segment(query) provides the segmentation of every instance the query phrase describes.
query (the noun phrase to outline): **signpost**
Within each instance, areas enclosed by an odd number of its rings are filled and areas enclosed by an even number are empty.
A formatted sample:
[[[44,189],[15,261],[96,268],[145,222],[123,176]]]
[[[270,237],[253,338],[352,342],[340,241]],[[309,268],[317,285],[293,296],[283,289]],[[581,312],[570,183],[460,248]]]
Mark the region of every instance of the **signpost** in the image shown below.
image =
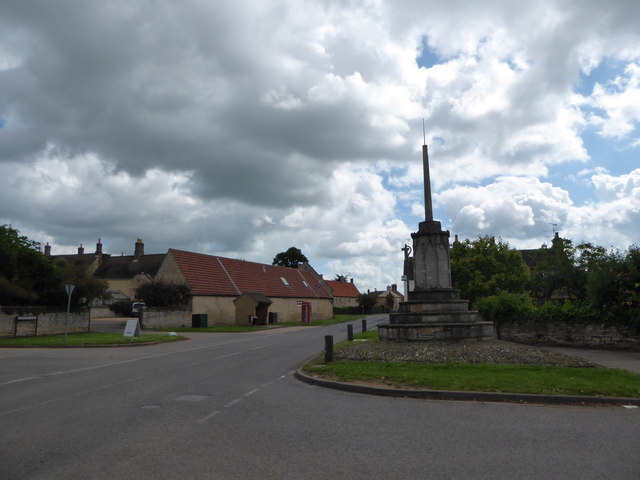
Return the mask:
[[[123,335],[125,337],[140,337],[141,335],[140,327],[138,319],[132,319],[127,321]]]
[[[64,341],[66,344],[67,340],[67,335],[68,319],[70,308],[71,296],[75,286],[71,284],[65,284],[64,286],[68,299],[67,310],[65,320]]]

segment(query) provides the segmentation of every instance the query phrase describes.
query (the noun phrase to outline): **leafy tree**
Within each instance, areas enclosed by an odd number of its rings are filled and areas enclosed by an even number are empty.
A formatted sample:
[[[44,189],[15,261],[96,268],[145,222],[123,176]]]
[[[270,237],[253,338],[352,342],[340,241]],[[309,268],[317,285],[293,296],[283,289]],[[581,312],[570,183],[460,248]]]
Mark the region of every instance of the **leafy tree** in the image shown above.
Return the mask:
[[[178,284],[157,280],[145,284],[136,289],[135,296],[139,299],[145,302],[146,306],[165,307],[178,307],[187,305],[191,293],[189,287],[184,284]]]
[[[40,244],[20,235],[19,231],[4,224],[0,229],[0,304],[11,305],[43,304],[40,297],[47,297],[47,292],[51,291],[57,284],[54,265],[39,251]]]
[[[385,297],[385,304],[391,312],[392,308],[393,309],[395,301],[395,298],[392,293],[389,292]]]
[[[364,313],[370,313],[372,309],[377,303],[377,295],[374,293],[362,293],[356,297],[358,304],[363,309]]]
[[[578,299],[583,297],[586,279],[586,272],[579,267],[580,250],[576,248],[570,240],[556,236],[552,241],[551,247],[544,245],[535,255],[536,266],[533,273],[532,286],[532,292],[539,302],[543,303],[555,297]],[[582,260],[585,266],[592,262],[597,252],[592,246],[584,244]]]
[[[76,285],[72,297],[72,305],[78,305],[82,299],[88,301],[97,297],[106,295],[106,283],[91,277],[85,269],[73,266],[62,260],[56,261],[46,257],[40,252],[40,244],[20,235],[19,231],[9,226],[0,226],[0,304],[7,305],[54,305],[59,306],[66,305],[67,298],[63,285],[69,283]]]
[[[308,262],[307,257],[303,254],[301,250],[295,247],[291,247],[284,252],[281,252],[276,255],[273,260],[272,265],[274,265],[292,268],[298,268],[300,264]]]
[[[472,305],[479,298],[497,294],[503,292],[519,293],[524,292],[530,280],[530,272],[521,255],[517,250],[510,249],[508,243],[501,240],[496,241],[494,236],[482,236],[473,241],[468,240],[454,243],[451,252],[451,267],[453,287],[460,290],[462,298],[468,299]]]
[[[615,251],[600,256],[591,262],[586,283],[586,298],[589,303],[606,314],[621,322],[630,321],[640,326],[640,248],[632,245],[625,254]]]

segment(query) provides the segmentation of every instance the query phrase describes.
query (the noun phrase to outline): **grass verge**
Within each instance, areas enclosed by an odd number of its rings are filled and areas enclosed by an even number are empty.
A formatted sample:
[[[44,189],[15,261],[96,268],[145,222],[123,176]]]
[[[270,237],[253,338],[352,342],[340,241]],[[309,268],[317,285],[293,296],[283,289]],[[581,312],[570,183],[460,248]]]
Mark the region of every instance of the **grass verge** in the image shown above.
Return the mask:
[[[154,342],[164,342],[180,340],[186,338],[181,336],[156,334],[144,334],[139,337],[123,337],[123,335],[118,333],[76,333],[67,335],[67,342],[64,341],[64,335],[40,336],[36,337],[0,338],[0,347],[49,347],[72,346],[89,346],[112,345],[139,344]]]
[[[223,325],[221,326],[215,326],[199,328],[187,327],[165,328],[161,328],[152,329],[155,331],[178,332],[247,332],[263,330],[267,328],[266,326],[253,326]]]
[[[474,364],[418,364],[394,362],[366,361],[335,361],[323,367],[320,373],[317,366],[310,365],[304,368],[307,374],[318,375],[340,381],[361,381],[378,383],[399,388],[441,390],[539,394],[552,395],[584,395],[591,396],[640,397],[640,375],[619,369],[559,367],[549,366]]]
[[[604,368],[585,368],[527,365],[463,364],[454,363],[432,364],[401,362],[339,360],[323,365],[324,356],[319,356],[302,369],[309,375],[345,382],[357,381],[405,389],[417,389],[535,394],[550,395],[575,395],[640,398],[640,375],[625,370]],[[378,341],[377,331],[370,331],[353,336],[354,338],[369,341]],[[349,347],[352,343],[344,341],[337,344],[335,350]]]
[[[278,325],[291,326],[326,326],[335,324],[348,322],[359,319],[364,318],[364,315],[337,315],[332,319],[324,319],[312,321],[311,323],[293,322],[278,322]]]

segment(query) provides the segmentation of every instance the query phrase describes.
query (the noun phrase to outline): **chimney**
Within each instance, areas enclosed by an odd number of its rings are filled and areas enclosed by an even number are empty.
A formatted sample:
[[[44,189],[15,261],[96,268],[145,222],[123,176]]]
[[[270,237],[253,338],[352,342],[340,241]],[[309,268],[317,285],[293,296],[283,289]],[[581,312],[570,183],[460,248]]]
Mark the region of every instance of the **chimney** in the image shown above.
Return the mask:
[[[457,233],[455,236],[454,243],[458,243],[459,241]]]
[[[142,240],[143,239],[137,239],[136,244],[135,242],[134,259],[135,261],[144,255],[144,244]]]
[[[96,250],[95,254],[97,255],[101,255],[103,254],[102,250],[103,244],[102,245],[101,240],[99,237],[98,242],[96,245]]]
[[[81,243],[79,247],[78,248],[78,255],[83,255],[84,253],[84,248]]]
[[[353,285],[353,281],[354,281],[352,277],[350,280],[351,285],[352,283]]]
[[[559,238],[559,232],[555,232],[555,238]]]
[[[48,242],[47,243],[44,248],[44,255],[47,256],[51,256],[51,247]]]
[[[391,290],[395,292],[397,291],[397,284],[392,284],[391,286]]]

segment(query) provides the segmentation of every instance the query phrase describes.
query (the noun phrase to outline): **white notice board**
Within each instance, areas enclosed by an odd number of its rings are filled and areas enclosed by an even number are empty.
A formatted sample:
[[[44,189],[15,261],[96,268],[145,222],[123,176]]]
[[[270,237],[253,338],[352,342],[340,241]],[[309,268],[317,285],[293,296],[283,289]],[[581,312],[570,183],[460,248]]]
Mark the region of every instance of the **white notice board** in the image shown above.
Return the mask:
[[[123,337],[140,337],[141,335],[139,321],[138,319],[132,319],[127,321],[124,332]]]

